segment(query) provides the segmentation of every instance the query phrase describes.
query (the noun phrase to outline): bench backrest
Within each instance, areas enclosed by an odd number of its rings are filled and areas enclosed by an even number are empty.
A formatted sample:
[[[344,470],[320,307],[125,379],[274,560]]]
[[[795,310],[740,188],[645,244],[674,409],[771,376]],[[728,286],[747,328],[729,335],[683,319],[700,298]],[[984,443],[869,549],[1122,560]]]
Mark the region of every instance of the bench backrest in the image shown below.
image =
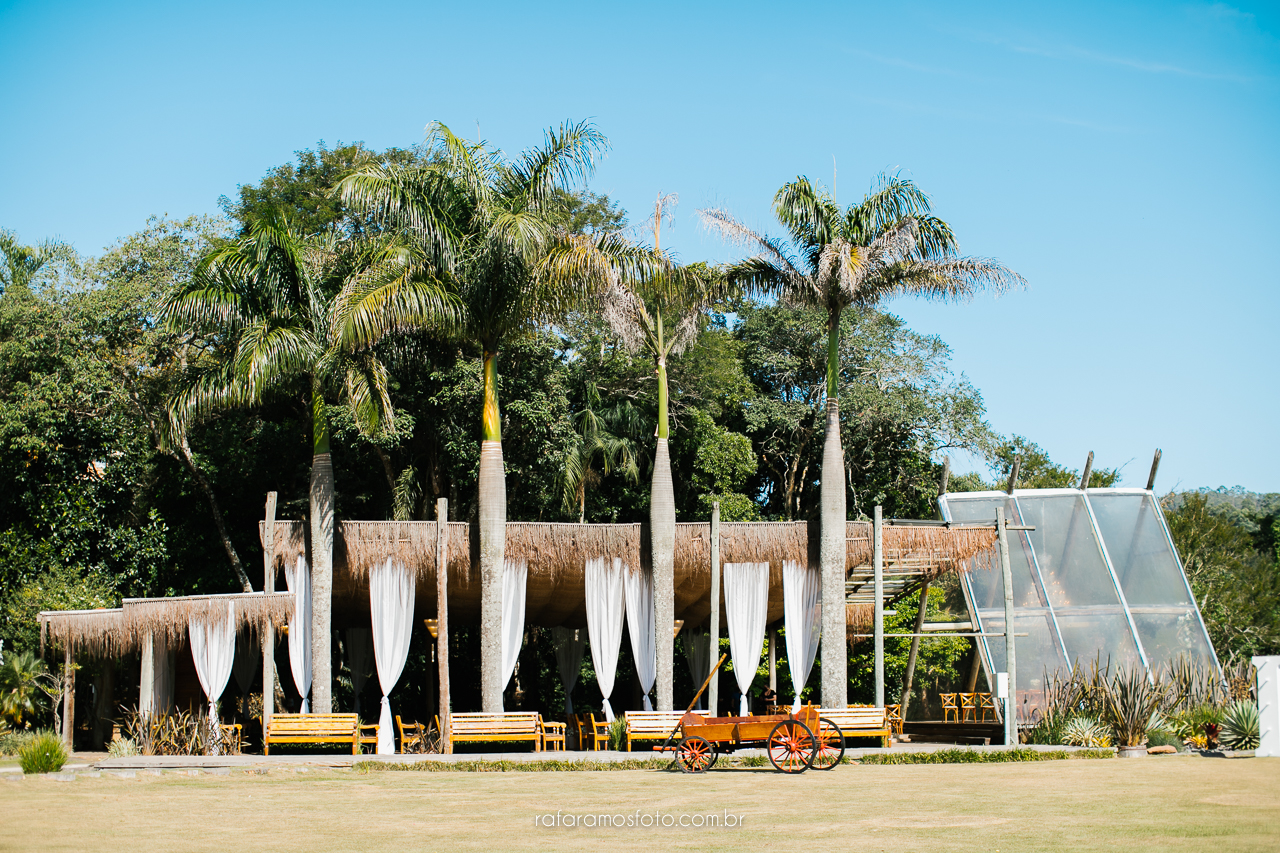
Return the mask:
[[[356,714],[273,714],[268,725],[268,734],[273,735],[282,735],[299,733],[340,734],[354,736],[360,720]]]
[[[520,735],[537,734],[541,731],[541,718],[538,712],[512,712],[497,714],[475,713],[453,713],[450,718],[452,735],[478,734],[516,734]]]
[[[819,715],[833,722],[844,731],[859,729],[878,730],[886,729],[886,712],[884,708],[866,707],[855,708],[819,708]]]
[[[676,726],[684,715],[684,711],[626,711],[624,716],[628,731],[632,733],[656,733],[667,734]]]

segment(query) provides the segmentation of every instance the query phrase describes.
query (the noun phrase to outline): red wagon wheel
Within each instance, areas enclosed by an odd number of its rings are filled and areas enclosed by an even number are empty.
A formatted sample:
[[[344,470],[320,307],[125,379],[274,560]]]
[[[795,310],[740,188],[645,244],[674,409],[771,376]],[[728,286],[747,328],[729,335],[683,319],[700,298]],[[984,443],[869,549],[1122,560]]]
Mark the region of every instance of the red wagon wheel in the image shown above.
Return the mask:
[[[816,740],[808,727],[797,720],[784,720],[774,727],[767,741],[767,748],[771,763],[779,770],[786,773],[801,773],[808,769],[813,763],[816,753]]]
[[[817,748],[812,764],[813,769],[829,770],[840,763],[845,751],[844,737],[840,728],[833,722],[825,718],[820,718],[816,734]]]
[[[676,762],[682,771],[689,773],[698,773],[706,771],[715,763],[716,751],[714,745],[707,740],[699,736],[690,736],[683,739],[677,747],[676,752]]]

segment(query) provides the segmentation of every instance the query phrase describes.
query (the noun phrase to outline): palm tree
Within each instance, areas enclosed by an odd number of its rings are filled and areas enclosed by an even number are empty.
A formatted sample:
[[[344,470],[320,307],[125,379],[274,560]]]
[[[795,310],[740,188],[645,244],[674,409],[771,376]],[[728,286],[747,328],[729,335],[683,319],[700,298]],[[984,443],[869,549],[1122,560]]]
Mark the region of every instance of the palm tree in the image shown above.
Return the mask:
[[[822,583],[822,693],[824,705],[844,707],[848,686],[844,615],[846,489],[838,401],[840,316],[847,306],[872,307],[888,297],[906,294],[943,299],[963,299],[982,288],[1001,291],[1024,280],[992,259],[960,257],[951,227],[930,213],[929,199],[913,182],[883,175],[864,199],[841,210],[832,197],[801,176],[779,189],[774,198],[774,213],[789,234],[791,246],[751,230],[721,209],[701,210],[703,222],[726,238],[748,247],[757,254],[728,268],[729,279],[760,293],[773,293],[788,303],[826,310],[828,323],[827,414],[820,497],[821,510],[820,568]]]
[[[587,390],[585,407],[574,417],[578,422],[578,433],[565,454],[561,479],[564,510],[578,509],[579,524],[584,524],[587,485],[596,485],[615,469],[634,484],[639,480],[639,456],[634,442],[628,436],[636,432],[635,428],[640,416],[637,410],[626,400],[601,411],[599,391],[594,384],[589,384]],[[599,459],[603,470],[598,472],[594,466]]]
[[[5,229],[0,229],[0,296],[10,293],[14,295],[28,294],[41,269],[56,261],[69,259],[74,254],[69,246],[54,240],[47,240],[36,246],[22,245],[15,234]]]
[[[479,527],[481,574],[481,697],[484,712],[502,711],[501,656],[502,574],[505,557],[506,488],[502,454],[498,380],[498,358],[504,340],[560,318],[598,288],[598,264],[610,260],[610,270],[641,259],[613,234],[573,239],[558,230],[553,217],[560,193],[591,172],[606,140],[586,121],[546,131],[543,144],[509,160],[482,142],[468,143],[439,122],[428,127],[428,161],[410,166],[367,165],[341,181],[337,189],[344,203],[402,231],[441,269],[450,272],[464,307],[461,335],[479,344],[482,351],[482,437],[479,478]],[[552,250],[563,249],[554,271],[545,263]],[[590,250],[588,260],[574,253]]]
[[[631,352],[644,351],[653,358],[658,391],[658,418],[650,504],[650,533],[654,596],[655,622],[657,626],[657,710],[671,710],[673,699],[673,635],[661,627],[674,624],[674,545],[676,520],[669,450],[669,393],[667,377],[667,361],[687,348],[697,338],[705,308],[725,295],[722,279],[677,266],[661,252],[660,230],[665,211],[677,202],[675,194],[659,196],[655,206],[653,258],[658,267],[631,285],[614,275],[602,296],[603,317]]]
[[[189,424],[221,408],[256,406],[271,392],[296,389],[300,383],[311,413],[313,456],[310,492],[311,562],[313,598],[312,633],[313,708],[316,714],[331,712],[331,606],[333,535],[333,475],[327,405],[341,399],[351,407],[358,427],[366,434],[373,434],[392,420],[387,371],[372,349],[386,335],[432,323],[447,325],[459,316],[455,299],[408,248],[386,241],[355,245],[326,234],[303,237],[278,213],[250,223],[246,236],[216,248],[201,261],[196,276],[166,299],[163,312],[170,325],[220,341],[220,349],[208,363],[196,365],[169,405],[174,435],[185,435]]]

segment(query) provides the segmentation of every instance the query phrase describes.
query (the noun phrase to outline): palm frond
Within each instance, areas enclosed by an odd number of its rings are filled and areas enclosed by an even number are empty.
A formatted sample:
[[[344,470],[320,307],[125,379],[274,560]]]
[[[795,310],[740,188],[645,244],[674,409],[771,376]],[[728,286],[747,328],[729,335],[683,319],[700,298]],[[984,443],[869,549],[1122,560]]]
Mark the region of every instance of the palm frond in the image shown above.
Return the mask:
[[[411,265],[410,258],[404,255],[393,255],[387,259],[360,270],[347,281],[332,302],[329,321],[329,346],[350,352],[370,348],[389,334],[425,328],[446,332],[454,331],[462,321],[465,308],[460,298],[443,283],[432,277],[429,268]]]
[[[508,190],[526,198],[531,208],[541,211],[553,200],[556,191],[565,189],[590,175],[594,169],[596,158],[607,150],[607,139],[587,120],[576,123],[565,122],[558,129],[546,129],[543,145],[525,152],[510,165],[511,185]]]

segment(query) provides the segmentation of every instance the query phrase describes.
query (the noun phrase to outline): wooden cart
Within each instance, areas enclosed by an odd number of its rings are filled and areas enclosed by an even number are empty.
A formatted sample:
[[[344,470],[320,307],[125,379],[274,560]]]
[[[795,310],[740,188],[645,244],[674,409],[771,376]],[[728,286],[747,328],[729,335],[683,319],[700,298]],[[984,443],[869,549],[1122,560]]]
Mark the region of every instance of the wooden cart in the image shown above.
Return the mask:
[[[740,748],[765,748],[774,768],[786,773],[800,773],[812,767],[826,771],[837,765],[844,755],[844,735],[836,724],[819,716],[816,708],[807,705],[797,713],[738,717],[706,717],[694,712],[685,713],[678,726],[679,740],[672,746],[675,734],[655,750],[674,751],[677,765],[686,773],[704,772],[714,765],[720,753],[731,753]]]

